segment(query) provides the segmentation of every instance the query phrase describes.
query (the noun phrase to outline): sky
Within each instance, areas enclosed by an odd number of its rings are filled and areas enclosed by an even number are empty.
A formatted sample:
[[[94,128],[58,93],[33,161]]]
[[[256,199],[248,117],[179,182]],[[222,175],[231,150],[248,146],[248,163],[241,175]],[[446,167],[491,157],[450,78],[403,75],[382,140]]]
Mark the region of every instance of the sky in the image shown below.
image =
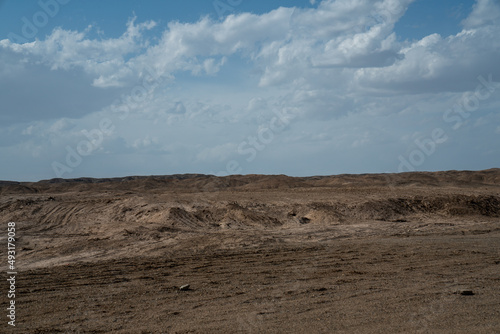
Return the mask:
[[[0,0],[0,180],[37,181],[42,179],[195,173],[220,175],[241,174],[284,174],[292,176],[449,170],[479,170],[500,166],[500,0],[195,0],[171,1],[108,0],[100,1],[60,0],[22,1]]]

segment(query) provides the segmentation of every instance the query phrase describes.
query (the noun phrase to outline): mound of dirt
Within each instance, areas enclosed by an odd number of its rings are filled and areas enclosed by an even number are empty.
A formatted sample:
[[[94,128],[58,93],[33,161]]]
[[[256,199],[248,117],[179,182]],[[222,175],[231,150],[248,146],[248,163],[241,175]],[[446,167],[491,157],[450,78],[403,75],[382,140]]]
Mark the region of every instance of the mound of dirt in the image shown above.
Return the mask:
[[[0,186],[2,197],[0,208],[2,218],[6,221],[37,222],[36,226],[29,226],[39,232],[46,231],[63,234],[84,228],[91,233],[97,228],[88,226],[90,222],[106,222],[101,232],[109,235],[116,225],[155,225],[180,230],[254,229],[274,229],[312,224],[327,225],[375,220],[387,221],[404,220],[417,220],[421,217],[448,218],[472,216],[498,218],[500,214],[499,174],[499,169],[477,172],[449,172],[384,175],[347,175],[307,178],[295,178],[284,176],[264,176],[258,175],[218,177],[199,175],[185,175],[99,179],[54,180],[19,184],[5,183]],[[379,185],[388,178],[395,181],[391,184]],[[451,183],[452,176],[456,181]]]
[[[427,198],[422,196],[406,198],[393,198],[367,202],[360,205],[356,208],[365,218],[382,220],[401,219],[410,216],[424,214],[428,216],[432,215],[452,217],[455,216],[459,217],[475,215],[479,215],[487,217],[500,217],[500,197],[489,195],[472,196],[460,195],[448,195],[450,196],[428,197]]]

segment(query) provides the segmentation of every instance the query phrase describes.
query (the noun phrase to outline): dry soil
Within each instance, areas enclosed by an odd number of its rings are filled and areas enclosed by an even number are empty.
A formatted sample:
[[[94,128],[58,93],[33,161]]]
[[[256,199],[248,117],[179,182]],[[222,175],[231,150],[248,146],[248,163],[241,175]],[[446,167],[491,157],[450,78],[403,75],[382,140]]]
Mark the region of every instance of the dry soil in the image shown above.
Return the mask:
[[[16,328],[7,325],[7,283],[0,306],[4,313],[0,332],[39,333],[465,333],[500,333],[500,168],[486,171],[350,175],[301,178],[255,175],[221,177],[190,175],[65,180],[57,179],[34,183],[0,182],[0,219],[3,225],[1,256],[4,277],[7,271],[7,222],[16,222],[17,235]]]

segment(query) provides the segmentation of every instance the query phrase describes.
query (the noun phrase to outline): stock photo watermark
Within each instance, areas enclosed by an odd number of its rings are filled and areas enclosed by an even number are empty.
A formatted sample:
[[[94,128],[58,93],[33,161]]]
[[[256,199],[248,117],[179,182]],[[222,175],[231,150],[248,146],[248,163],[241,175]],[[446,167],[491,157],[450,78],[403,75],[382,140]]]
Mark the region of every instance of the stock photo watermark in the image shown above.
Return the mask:
[[[463,285],[460,283],[458,278],[454,278],[453,282],[447,283],[443,293],[440,294],[439,298],[435,298],[415,312],[410,314],[409,321],[413,328],[415,333],[427,333],[439,322],[439,318],[447,314],[453,313],[453,308],[456,302],[459,300],[460,296],[467,296],[470,290],[462,289]]]
[[[9,300],[7,310],[8,325],[15,327],[16,325],[16,281],[17,277],[16,256],[16,226],[15,222],[9,222],[7,225],[7,260],[8,266],[7,275],[8,289],[7,296]]]
[[[115,128],[115,126],[109,118],[103,118],[99,124],[99,128],[92,129],[91,131],[83,130],[80,132],[88,139],[82,140],[73,148],[67,144],[66,148],[66,152],[65,164],[54,160],[52,164],[53,171],[59,179],[66,173],[70,173],[83,162],[83,158],[90,155],[102,145],[105,135],[110,136]]]
[[[226,13],[230,12],[229,13],[234,11],[236,7],[240,5],[244,1],[242,0],[217,0],[213,1],[213,6],[219,18],[220,19],[224,17]]]
[[[37,11],[29,17],[23,16],[21,19],[20,35],[11,31],[7,36],[10,41],[14,43],[23,44],[36,37],[40,30],[44,28],[50,21],[50,19],[55,17],[60,12],[61,6],[67,5],[72,0],[39,0],[37,3],[40,10]]]
[[[385,8],[378,11],[372,11],[369,17],[374,23],[376,25],[385,24],[393,20],[398,15],[398,11],[391,8]],[[365,27],[365,31],[369,31],[372,27],[371,25],[366,25]]]
[[[257,136],[248,136],[246,140],[240,143],[238,147],[238,153],[241,155],[248,155],[245,161],[250,162],[254,161],[258,154],[274,141],[275,135],[280,133],[291,123],[289,122],[297,116],[284,110],[274,111],[275,115],[267,124],[261,125],[257,131]]]
[[[498,83],[493,82],[492,74],[490,74],[486,80],[482,75],[477,78],[479,82],[474,92],[467,92],[450,108],[445,111],[442,117],[443,121],[448,124],[452,124],[451,129],[455,131],[459,129],[471,115],[471,113],[478,110],[482,101],[489,99],[498,87]],[[414,142],[416,146],[407,156],[400,155],[398,158],[399,160],[398,172],[411,172],[416,171],[416,168],[423,165],[427,158],[434,154],[437,151],[438,145],[445,143],[450,138],[442,128],[438,127],[431,131],[430,135],[423,138],[417,138]]]
[[[275,139],[277,135],[285,130],[286,128],[296,116],[294,113],[287,110],[284,109],[280,110],[274,110],[274,116],[267,122],[258,127],[255,135],[250,135],[238,145],[237,150],[238,154],[246,157],[245,161],[249,163],[253,162],[257,158],[258,154],[266,149]],[[237,160],[231,160],[226,163],[225,170],[222,170],[217,173],[210,173],[217,176],[225,176],[235,174],[241,174],[243,171],[242,163]]]
[[[98,127],[91,130],[82,130],[81,132],[85,138],[78,143],[76,147],[66,146],[66,154],[64,162],[53,161],[51,165],[56,177],[61,178],[66,174],[72,172],[83,163],[84,157],[89,156],[97,150],[102,147],[106,136],[111,136],[116,128],[116,126],[110,118],[102,118],[99,123]],[[151,68],[146,67],[146,75],[141,83],[133,87],[128,95],[124,95],[119,99],[114,101],[112,105],[115,106],[116,111],[120,113],[119,120],[122,121],[126,120],[132,109],[137,107],[140,103],[145,101],[152,91],[162,83],[163,79],[154,72]]]
[[[258,127],[255,135],[250,135],[238,145],[237,152],[241,157],[246,157],[245,161],[249,163],[253,162],[258,156],[259,152],[263,152],[275,140],[276,136],[285,130],[297,116],[292,110],[282,110],[273,110],[274,116],[267,122],[265,122]],[[229,185],[229,180],[221,177],[230,175],[243,174],[243,161],[234,159],[227,162],[224,169],[217,172],[210,172],[211,175],[219,176],[203,186],[200,191],[203,195],[197,199],[199,205],[210,205],[209,197],[213,198],[217,196],[222,189]]]

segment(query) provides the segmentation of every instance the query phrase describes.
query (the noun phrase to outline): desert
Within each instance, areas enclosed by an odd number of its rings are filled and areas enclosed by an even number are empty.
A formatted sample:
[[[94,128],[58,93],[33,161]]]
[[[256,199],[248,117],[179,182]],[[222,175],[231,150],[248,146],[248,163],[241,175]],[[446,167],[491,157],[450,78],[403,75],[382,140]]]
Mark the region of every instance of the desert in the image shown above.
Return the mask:
[[[16,224],[16,332],[29,333],[489,333],[500,332],[500,168],[480,171],[460,171],[294,177],[282,175],[239,175],[220,177],[198,174],[100,179],[55,179],[37,182],[0,182],[0,215],[5,227],[10,221]],[[9,307],[7,298],[2,298],[2,309]],[[4,239],[1,258],[7,259]],[[9,271],[4,259],[1,271]]]
[[[0,333],[235,334],[395,333],[480,334],[500,333],[500,0],[226,0],[142,1],[0,0],[0,268],[3,281],[0,302]]]

